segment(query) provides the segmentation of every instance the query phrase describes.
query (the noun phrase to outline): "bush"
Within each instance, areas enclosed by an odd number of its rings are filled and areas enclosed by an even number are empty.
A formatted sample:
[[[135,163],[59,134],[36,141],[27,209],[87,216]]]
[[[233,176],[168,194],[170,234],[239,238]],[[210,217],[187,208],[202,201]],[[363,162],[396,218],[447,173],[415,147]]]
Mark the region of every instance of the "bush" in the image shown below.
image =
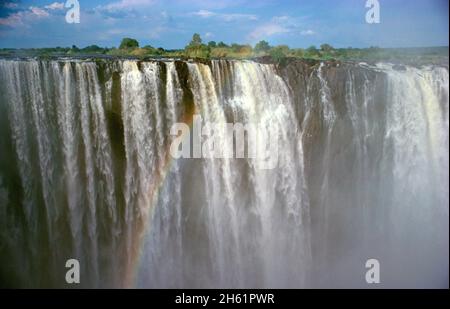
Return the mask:
[[[211,48],[204,44],[202,44],[198,46],[190,46],[186,47],[185,52],[187,57],[209,59],[211,54]]]
[[[106,52],[106,49],[100,47],[96,45],[91,45],[86,47],[80,50],[83,52],[86,53],[102,53]]]
[[[211,49],[208,45],[202,44],[202,40],[199,34],[198,33],[194,33],[190,42],[185,48],[185,56],[194,58],[198,58],[209,59],[211,54]]]
[[[305,56],[309,58],[315,58],[319,56],[319,52],[315,46],[313,45],[309,47],[306,50]]]
[[[335,49],[330,45],[328,44],[324,44],[320,45],[320,47],[321,51],[325,53],[329,53]]]
[[[191,47],[197,47],[202,45],[202,40],[199,34],[198,33],[194,33],[191,41],[188,46]]]
[[[130,55],[138,57],[145,57],[143,56],[149,55],[149,53],[148,49],[140,48],[136,48],[131,51]]]
[[[289,49],[286,50],[286,46],[278,46],[273,48],[272,48],[269,53],[273,61],[277,63],[283,63],[285,60],[287,56],[287,51],[288,53]]]
[[[305,53],[304,49],[298,48],[299,49],[292,50],[292,54],[294,57],[303,58],[305,55]]]
[[[263,40],[259,42],[255,45],[254,51],[258,53],[265,53],[269,51],[271,47],[270,46],[268,42],[264,40]]]
[[[119,49],[131,49],[138,48],[139,46],[139,44],[137,40],[130,38],[123,38],[119,47]]]

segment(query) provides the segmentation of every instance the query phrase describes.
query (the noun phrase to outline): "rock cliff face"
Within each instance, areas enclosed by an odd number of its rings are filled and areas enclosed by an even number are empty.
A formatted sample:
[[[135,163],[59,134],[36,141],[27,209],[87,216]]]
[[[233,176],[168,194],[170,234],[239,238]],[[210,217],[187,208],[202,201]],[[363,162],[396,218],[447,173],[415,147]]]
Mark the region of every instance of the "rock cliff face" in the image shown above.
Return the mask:
[[[112,60],[61,60],[48,61],[26,60],[0,60],[0,281],[2,286],[65,287],[66,259],[78,258],[81,268],[81,287],[226,287],[230,288],[287,287],[365,287],[365,261],[374,257],[380,261],[383,287],[448,287],[448,67],[396,68],[386,64],[373,65],[336,62],[290,61],[281,66],[258,62],[215,60],[204,62]],[[180,122],[192,125],[194,115],[200,115],[205,123],[255,123],[277,136],[277,163],[274,169],[261,170],[253,159],[173,159],[168,152],[174,138],[169,132],[173,124]],[[226,138],[218,134],[219,142]]]

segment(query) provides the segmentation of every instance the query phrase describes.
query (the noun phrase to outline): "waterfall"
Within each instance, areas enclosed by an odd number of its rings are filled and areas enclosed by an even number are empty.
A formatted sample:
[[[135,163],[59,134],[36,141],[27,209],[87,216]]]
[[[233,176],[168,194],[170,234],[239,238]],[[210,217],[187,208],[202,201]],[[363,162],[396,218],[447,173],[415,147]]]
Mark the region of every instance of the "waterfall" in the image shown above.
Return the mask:
[[[212,60],[204,63],[181,61],[0,59],[0,264],[0,279],[5,286],[65,287],[65,261],[74,257],[81,263],[81,287],[225,288],[365,287],[365,260],[379,258],[382,270],[382,284],[386,287],[448,287],[449,125],[448,98],[448,67],[410,67],[398,72],[389,63],[372,66],[353,63],[334,64],[330,62],[307,63],[299,61],[282,66],[235,60]],[[274,135],[277,142],[276,167],[263,170],[254,158],[215,158],[211,148],[192,149],[193,158],[172,158],[168,150],[175,137],[169,132],[178,121],[191,126],[191,139],[210,130],[209,124],[258,124],[261,131],[255,135],[258,146]],[[216,137],[224,151],[234,153],[223,131],[218,130]],[[201,125],[200,131],[194,132],[197,123]]]

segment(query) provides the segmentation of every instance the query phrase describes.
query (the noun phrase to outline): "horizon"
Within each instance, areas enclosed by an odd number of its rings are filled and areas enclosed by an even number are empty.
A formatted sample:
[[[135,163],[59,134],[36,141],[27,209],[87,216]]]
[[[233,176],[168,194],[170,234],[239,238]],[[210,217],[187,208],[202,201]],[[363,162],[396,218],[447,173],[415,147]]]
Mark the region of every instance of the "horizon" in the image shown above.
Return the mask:
[[[102,47],[118,47],[123,37],[135,38],[143,46],[162,47],[167,50],[182,49],[190,40],[193,33],[199,33],[205,43],[209,41],[255,45],[258,41],[265,40],[272,45],[287,45],[292,48],[306,48],[313,45],[329,44],[336,48],[367,48],[373,46],[384,48],[411,48],[448,47],[448,1],[442,0],[424,1],[380,1],[380,23],[367,24],[365,17],[368,10],[365,0],[342,0],[331,3],[321,0],[310,3],[303,1],[288,1],[266,0],[255,3],[244,0],[233,1],[229,0],[212,1],[202,0],[189,1],[175,0],[165,3],[160,0],[144,0],[78,1],[80,6],[80,23],[67,23],[65,19],[68,10],[65,6],[66,1],[40,1],[0,1],[0,48],[42,48],[98,45]]]

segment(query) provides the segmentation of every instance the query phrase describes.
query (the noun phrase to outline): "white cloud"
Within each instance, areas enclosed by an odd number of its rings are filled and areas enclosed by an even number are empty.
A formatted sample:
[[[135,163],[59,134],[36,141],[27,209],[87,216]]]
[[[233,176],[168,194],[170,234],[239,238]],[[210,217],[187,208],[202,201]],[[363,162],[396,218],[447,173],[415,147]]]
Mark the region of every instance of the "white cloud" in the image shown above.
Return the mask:
[[[92,10],[92,11],[100,14],[109,18],[115,19],[126,18],[132,18],[137,17],[138,11],[151,6],[155,4],[158,0],[120,0],[103,5],[99,5]]]
[[[37,7],[30,6],[28,9],[23,10],[10,14],[6,17],[0,18],[0,25],[14,27],[25,25],[29,22],[39,19],[46,18],[51,15],[44,9]]]
[[[311,29],[305,29],[301,22],[299,18],[293,18],[289,16],[283,15],[285,16],[276,16],[272,18],[269,22],[262,24],[257,27],[248,35],[249,39],[253,40],[257,40],[267,38],[275,35],[284,34],[300,35],[305,36],[315,35],[316,33]]]
[[[220,16],[226,21],[232,21],[242,19],[246,19],[254,21],[258,19],[259,18],[255,15],[251,14],[221,14]]]
[[[248,0],[189,0],[189,6],[195,8],[199,8],[213,10],[223,9],[233,7],[241,7],[245,5]],[[171,0],[175,3],[180,5],[184,5],[188,2],[185,0]]]
[[[45,8],[51,10],[57,10],[64,9],[64,3],[62,2],[55,2],[49,5],[46,5]]]
[[[153,0],[119,0],[121,1],[113,2],[103,7],[110,10],[130,9],[133,8],[151,6],[157,1]]]
[[[18,7],[18,4],[16,3],[11,2],[7,2],[3,4],[4,7],[8,9],[14,9]]]
[[[163,17],[165,19],[169,17],[169,13],[168,15],[167,11],[163,11],[160,13],[161,17]]]
[[[23,12],[18,12],[8,15],[7,17],[1,18],[0,19],[0,25],[9,26],[11,27],[22,24]]]
[[[314,31],[310,29],[306,30],[302,30],[300,33],[300,34],[305,36],[314,35],[316,34],[315,31]]]
[[[116,37],[118,35],[122,35],[126,34],[126,31],[122,29],[116,28],[112,28],[114,29],[109,29],[105,31],[101,31],[98,35],[97,38],[104,41],[109,40],[112,38]]]
[[[233,13],[229,14],[223,13],[218,13],[206,10],[199,10],[199,11],[191,13],[191,15],[198,16],[202,18],[209,18],[213,17],[219,19],[229,22],[229,21],[242,20],[256,20],[259,18],[255,15],[251,14],[245,14]]]
[[[200,16],[198,17],[208,18],[216,15],[216,13],[206,10],[200,10],[198,11],[193,13],[193,15]]]
[[[148,35],[149,38],[152,39],[157,39],[161,37],[161,35],[167,31],[167,28],[162,26],[159,26],[152,28],[150,33]]]
[[[252,39],[259,39],[272,36],[278,34],[285,33],[289,32],[289,30],[282,26],[274,23],[269,23],[260,26],[255,29],[250,33],[249,37]]]
[[[206,32],[204,36],[204,37],[208,39],[209,38],[215,37],[214,36],[214,34],[210,32]]]
[[[271,21],[280,23],[284,22],[287,22],[291,20],[291,17],[286,15],[282,15],[284,16],[276,16],[271,19],[273,20]]]
[[[46,10],[36,7],[31,6],[29,8],[32,14],[38,17],[45,17],[49,16],[49,14]]]

